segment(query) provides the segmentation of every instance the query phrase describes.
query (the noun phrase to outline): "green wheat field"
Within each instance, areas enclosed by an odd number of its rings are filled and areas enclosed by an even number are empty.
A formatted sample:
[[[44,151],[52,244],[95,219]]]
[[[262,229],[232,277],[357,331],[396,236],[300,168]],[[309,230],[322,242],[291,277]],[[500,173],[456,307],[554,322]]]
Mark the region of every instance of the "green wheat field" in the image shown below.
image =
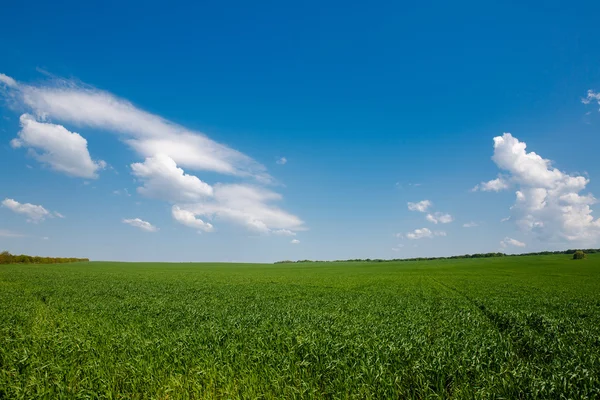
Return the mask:
[[[69,398],[93,399],[280,398],[409,398],[600,399],[600,254],[590,254],[586,260],[572,260],[570,255],[533,256],[378,263],[218,264],[118,263],[99,262],[49,265],[0,265],[0,399]]]

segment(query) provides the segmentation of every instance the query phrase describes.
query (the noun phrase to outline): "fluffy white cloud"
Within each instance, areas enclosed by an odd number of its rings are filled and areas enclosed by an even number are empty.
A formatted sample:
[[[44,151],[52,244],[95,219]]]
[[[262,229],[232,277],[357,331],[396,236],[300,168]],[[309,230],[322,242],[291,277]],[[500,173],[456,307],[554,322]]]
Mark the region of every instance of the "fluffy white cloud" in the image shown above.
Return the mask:
[[[212,196],[213,192],[213,188],[195,176],[184,173],[183,169],[177,167],[175,161],[168,156],[163,154],[157,154],[156,156],[147,158],[143,163],[135,163],[131,164],[132,174],[144,182],[143,187],[138,187],[137,191],[141,194],[149,197],[161,199],[174,202],[190,202],[197,201],[207,196]]]
[[[477,227],[478,225],[478,223],[474,222],[467,222],[469,223],[464,223],[463,226],[464,228],[468,228]]]
[[[44,220],[48,217],[52,218],[52,214],[41,205],[35,205],[28,203],[23,204],[18,202],[13,199],[7,198],[1,202],[2,206],[7,208],[16,213],[25,215],[28,219],[27,222],[31,222],[35,223],[40,222]]]
[[[570,175],[553,167],[550,160],[545,159],[533,152],[526,152],[526,144],[506,132],[505,134],[494,138],[494,154],[492,158],[498,167],[507,172],[507,178],[511,184],[517,187],[515,204],[511,208],[511,218],[521,230],[534,233],[540,240],[557,242],[564,241],[575,241],[583,243],[594,243],[600,236],[600,219],[593,219],[591,206],[597,201],[592,194],[579,194],[590,181],[583,176]]]
[[[96,178],[98,170],[103,168],[107,165],[102,161],[94,162],[91,158],[87,146],[87,140],[77,133],[69,131],[62,126],[38,121],[32,116],[24,113],[20,118],[21,129],[18,134],[18,138],[12,139],[11,144],[14,148],[26,147],[30,149],[30,153],[39,161],[48,165],[53,169],[71,176],[85,178]]]
[[[140,109],[129,102],[104,91],[88,87],[83,87],[74,82],[62,80],[36,86],[28,85],[17,82],[3,74],[3,82],[10,82],[9,93],[11,100],[30,108],[38,115],[84,127],[89,127],[117,133],[121,135],[125,142],[144,157],[152,157],[159,153],[167,155],[179,165],[186,168],[215,171],[219,173],[240,176],[253,177],[262,182],[272,181],[267,173],[265,167],[244,154],[212,140],[202,133],[191,130],[167,120],[159,116]]]
[[[496,178],[487,182],[483,182],[475,186],[471,191],[491,191],[498,192],[509,188],[509,184],[501,177]]]
[[[287,163],[287,159],[284,157],[282,157],[276,161],[277,164],[282,165],[286,164]]]
[[[218,220],[229,221],[255,231],[292,236],[289,232],[305,229],[304,224],[298,217],[280,209],[272,203],[281,199],[281,195],[259,186],[273,182],[265,167],[246,155],[212,140],[202,133],[192,130],[140,109],[129,102],[106,92],[65,80],[30,86],[17,82],[0,90],[15,106],[28,108],[40,119],[72,124],[76,126],[93,128],[118,134],[122,140],[144,158],[144,162],[132,163],[131,172],[141,184],[137,191],[146,196],[166,200],[178,208],[172,208],[172,215],[177,221],[201,230],[211,230],[213,225],[206,220]],[[204,170],[253,180],[254,184],[224,184],[208,185],[188,170]],[[284,157],[279,162],[288,162]]]
[[[425,238],[432,238],[436,236],[446,236],[446,233],[443,231],[432,231],[427,228],[422,228],[420,229],[416,229],[413,231],[405,234],[404,236],[408,239],[415,240]]]
[[[427,220],[435,224],[440,223],[444,224],[452,222],[454,220],[452,216],[450,214],[438,212],[433,213],[435,214],[428,214],[426,217]]]
[[[124,223],[143,230],[150,232],[157,232],[159,229],[148,222],[140,219],[138,218],[134,218],[136,219],[123,219],[122,222]]]
[[[24,237],[25,235],[13,232],[8,230],[2,229],[0,229],[0,237],[9,238],[15,238]]]
[[[297,239],[294,239],[289,243],[294,244],[298,244],[301,242]]]
[[[511,181],[517,184],[543,188],[551,189],[557,186],[566,186],[571,189],[583,189],[588,181],[583,177],[574,177],[567,175],[555,168],[551,168],[551,161],[543,158],[534,152],[526,153],[526,143],[520,141],[509,133],[506,133],[502,136],[494,137],[494,154],[492,159],[498,167],[510,173]]]
[[[251,185],[239,184],[217,184],[214,188],[214,196],[202,202],[187,204],[181,204],[180,208],[189,212],[195,216],[199,216],[211,219],[219,219],[229,221],[244,226],[253,231],[261,233],[271,233],[275,231],[287,230],[291,231],[304,230],[304,223],[296,216],[280,209],[271,203],[282,199],[281,195],[264,188]]]
[[[184,225],[193,228],[201,230],[199,231],[209,232],[213,230],[212,224],[206,222],[196,217],[194,213],[190,211],[182,209],[178,206],[172,206],[172,215],[175,220]]]
[[[501,247],[505,248],[509,246],[524,247],[526,246],[526,244],[515,239],[509,237],[505,237],[500,243]]]
[[[429,200],[423,200],[416,203],[410,202],[407,203],[409,211],[410,210],[411,211],[426,212],[427,211],[429,207],[431,207],[433,203]]]

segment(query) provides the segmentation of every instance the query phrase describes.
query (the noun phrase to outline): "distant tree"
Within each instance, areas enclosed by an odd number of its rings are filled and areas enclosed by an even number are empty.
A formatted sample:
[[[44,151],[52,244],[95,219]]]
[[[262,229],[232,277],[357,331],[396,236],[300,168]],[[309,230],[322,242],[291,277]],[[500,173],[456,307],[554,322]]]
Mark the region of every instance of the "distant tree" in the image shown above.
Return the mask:
[[[586,258],[586,254],[582,251],[580,250],[578,250],[573,253],[573,259],[576,260],[584,259]]]
[[[2,251],[4,252],[0,253],[0,264],[6,264],[11,263],[12,259],[12,255],[7,251]]]
[[[87,262],[90,260],[87,258],[60,258],[44,257],[24,255],[25,254],[17,255],[13,255],[7,251],[0,252],[0,264],[48,264],[57,263],[80,262]]]

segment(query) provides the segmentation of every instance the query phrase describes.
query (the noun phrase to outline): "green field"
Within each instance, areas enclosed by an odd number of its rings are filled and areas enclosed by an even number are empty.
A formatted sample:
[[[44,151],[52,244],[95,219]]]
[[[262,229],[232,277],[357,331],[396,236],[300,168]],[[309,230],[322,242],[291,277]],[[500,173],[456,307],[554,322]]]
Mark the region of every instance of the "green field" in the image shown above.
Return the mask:
[[[592,254],[587,260],[575,261],[568,255],[536,256],[388,263],[315,263],[266,265],[248,264],[82,263],[55,265],[0,265],[0,398],[17,398],[342,398],[600,398],[600,254]]]

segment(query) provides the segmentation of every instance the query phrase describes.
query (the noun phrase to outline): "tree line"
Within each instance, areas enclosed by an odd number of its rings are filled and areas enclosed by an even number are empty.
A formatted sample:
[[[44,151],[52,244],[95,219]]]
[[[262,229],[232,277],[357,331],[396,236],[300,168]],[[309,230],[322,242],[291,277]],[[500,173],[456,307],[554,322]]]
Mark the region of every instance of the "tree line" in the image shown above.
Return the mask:
[[[3,251],[0,255],[0,264],[50,264],[61,263],[84,262],[89,262],[89,258],[73,258],[51,257],[46,257],[23,255],[25,254],[17,255],[13,255],[7,251]]]
[[[456,259],[479,258],[502,257],[528,256],[541,255],[552,255],[563,254],[572,255],[578,251],[581,251],[585,254],[600,253],[600,249],[583,249],[581,250],[569,249],[562,251],[548,251],[514,254],[506,254],[501,252],[468,254],[443,257],[422,257],[398,259],[357,259],[339,260],[327,261],[299,260],[295,261],[289,260],[278,261],[274,264],[291,263],[327,262],[403,262],[416,261],[435,260]]]

